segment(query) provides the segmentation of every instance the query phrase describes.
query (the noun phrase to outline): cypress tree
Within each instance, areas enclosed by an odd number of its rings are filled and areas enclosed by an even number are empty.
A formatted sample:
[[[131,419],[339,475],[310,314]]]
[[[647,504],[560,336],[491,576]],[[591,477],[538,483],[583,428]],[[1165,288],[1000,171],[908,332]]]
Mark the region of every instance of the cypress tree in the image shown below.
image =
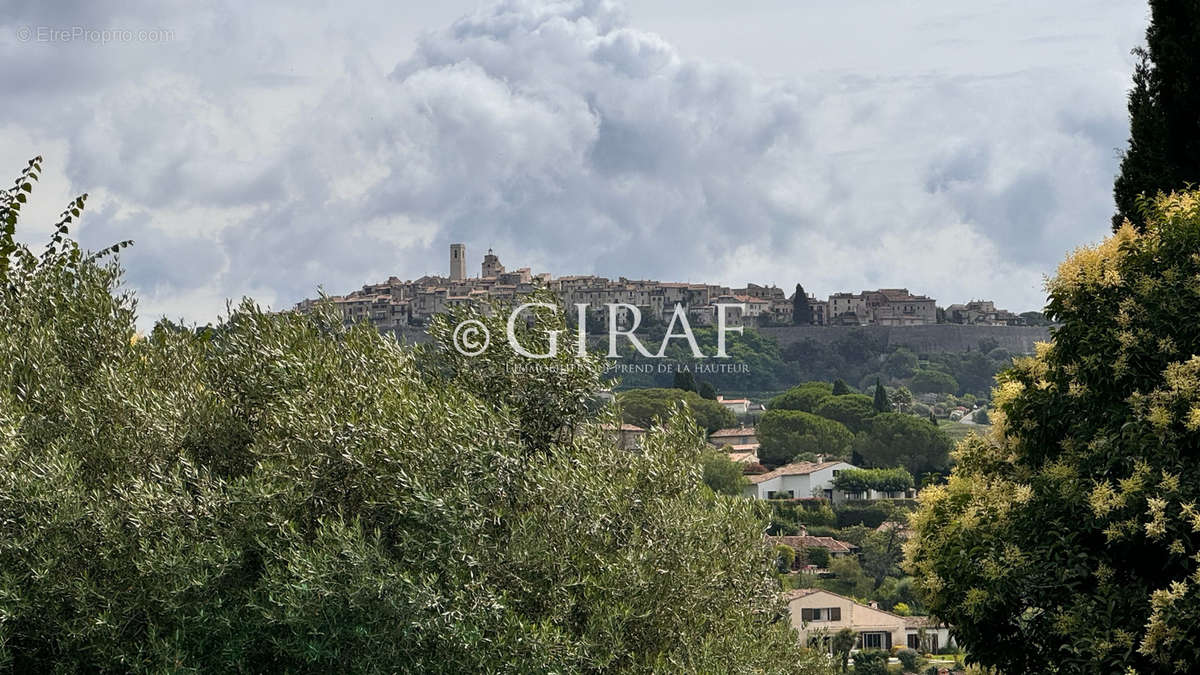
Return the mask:
[[[811,325],[813,322],[812,309],[802,285],[797,284],[794,295],[792,299],[793,305],[793,325]]]
[[[1117,211],[1113,218],[1113,229],[1117,230],[1127,217],[1139,231],[1144,228],[1144,217],[1139,206],[1140,195],[1152,197],[1160,191],[1169,192],[1200,182],[1200,1],[1150,0],[1151,20],[1146,32],[1146,45],[1132,50],[1138,58],[1128,99],[1130,122],[1130,138],[1121,163],[1121,170],[1114,183],[1114,195]]]
[[[874,409],[878,412],[891,412],[891,406],[884,388],[877,378],[874,394]]]

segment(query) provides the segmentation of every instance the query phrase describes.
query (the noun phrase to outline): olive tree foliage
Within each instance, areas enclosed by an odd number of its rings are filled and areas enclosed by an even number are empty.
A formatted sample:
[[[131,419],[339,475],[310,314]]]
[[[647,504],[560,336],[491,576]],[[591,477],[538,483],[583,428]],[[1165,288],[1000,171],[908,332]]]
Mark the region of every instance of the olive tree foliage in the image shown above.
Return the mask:
[[[1200,400],[1200,194],[1190,193],[1157,198],[1142,233],[1127,224],[1097,247],[1080,249],[1067,259],[1050,282],[1047,315],[1061,324],[1034,357],[1020,359],[997,379],[990,438],[969,437],[956,450],[957,463],[947,484],[924,489],[907,554],[929,610],[950,624],[974,661],[1006,672],[1115,673],[1189,673],[1200,660]]]
[[[819,672],[825,664],[801,649],[781,613],[772,552],[761,541],[765,524],[751,503],[714,495],[701,481],[699,431],[681,419],[648,434],[637,454],[619,449],[603,426],[612,415],[586,415],[599,364],[564,353],[554,364],[569,367],[556,374],[517,373],[500,340],[478,357],[409,350],[365,325],[347,329],[327,307],[308,315],[265,312],[247,299],[213,327],[198,330],[162,324],[144,338],[135,331],[135,297],[122,291],[119,265],[82,253],[64,233],[41,257],[3,235],[5,273],[0,292],[0,670],[179,672],[717,672]],[[503,318],[481,317],[495,335]]]

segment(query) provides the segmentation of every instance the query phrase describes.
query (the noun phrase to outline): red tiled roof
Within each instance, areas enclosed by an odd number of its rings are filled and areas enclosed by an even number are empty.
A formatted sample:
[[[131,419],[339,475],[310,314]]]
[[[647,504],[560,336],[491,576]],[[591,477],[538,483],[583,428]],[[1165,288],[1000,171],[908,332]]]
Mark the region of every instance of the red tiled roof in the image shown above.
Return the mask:
[[[710,434],[710,438],[735,437],[755,435],[757,430],[753,427],[744,427],[742,428],[732,428],[720,429]]]

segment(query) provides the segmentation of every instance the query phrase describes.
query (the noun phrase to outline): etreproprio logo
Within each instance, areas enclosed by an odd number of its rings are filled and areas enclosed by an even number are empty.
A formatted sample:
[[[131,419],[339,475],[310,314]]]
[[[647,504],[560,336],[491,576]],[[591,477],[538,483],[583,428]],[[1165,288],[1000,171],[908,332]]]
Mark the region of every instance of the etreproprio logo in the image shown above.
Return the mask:
[[[684,306],[676,304],[661,344],[656,353],[651,353],[634,333],[641,323],[641,313],[638,307],[624,303],[607,303],[608,358],[619,358],[617,347],[619,338],[626,338],[642,356],[648,358],[664,358],[667,347],[673,339],[686,340],[694,358],[730,358],[726,352],[726,333],[743,333],[743,326],[729,326],[726,309],[737,308],[744,314],[747,307],[744,303],[714,303],[717,340],[717,349],[714,355],[703,354],[695,337]],[[508,316],[505,333],[506,344],[516,353],[529,359],[549,359],[558,354],[560,336],[564,330],[546,330],[548,349],[542,353],[534,353],[522,345],[516,335],[516,322],[523,319],[530,308],[542,308],[559,312],[559,305],[542,302],[519,304]],[[467,319],[456,325],[452,338],[456,351],[468,357],[478,356],[487,350],[491,343],[491,336],[486,324],[476,319]],[[576,355],[586,356],[588,335],[586,329],[588,303],[575,303],[579,327],[575,347]],[[626,313],[632,317],[622,329],[620,320]]]

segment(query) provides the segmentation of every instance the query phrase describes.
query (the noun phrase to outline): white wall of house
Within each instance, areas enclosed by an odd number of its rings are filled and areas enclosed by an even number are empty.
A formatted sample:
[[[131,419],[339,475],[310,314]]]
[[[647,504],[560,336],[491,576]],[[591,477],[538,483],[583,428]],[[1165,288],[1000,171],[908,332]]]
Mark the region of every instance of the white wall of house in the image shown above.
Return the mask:
[[[806,474],[779,475],[756,484],[748,484],[744,490],[744,495],[751,498],[763,499],[776,498],[788,498],[787,493],[791,493],[791,498],[823,497],[839,502],[843,500],[841,493],[833,488],[833,480],[840,471],[857,468],[846,462],[839,462]]]

